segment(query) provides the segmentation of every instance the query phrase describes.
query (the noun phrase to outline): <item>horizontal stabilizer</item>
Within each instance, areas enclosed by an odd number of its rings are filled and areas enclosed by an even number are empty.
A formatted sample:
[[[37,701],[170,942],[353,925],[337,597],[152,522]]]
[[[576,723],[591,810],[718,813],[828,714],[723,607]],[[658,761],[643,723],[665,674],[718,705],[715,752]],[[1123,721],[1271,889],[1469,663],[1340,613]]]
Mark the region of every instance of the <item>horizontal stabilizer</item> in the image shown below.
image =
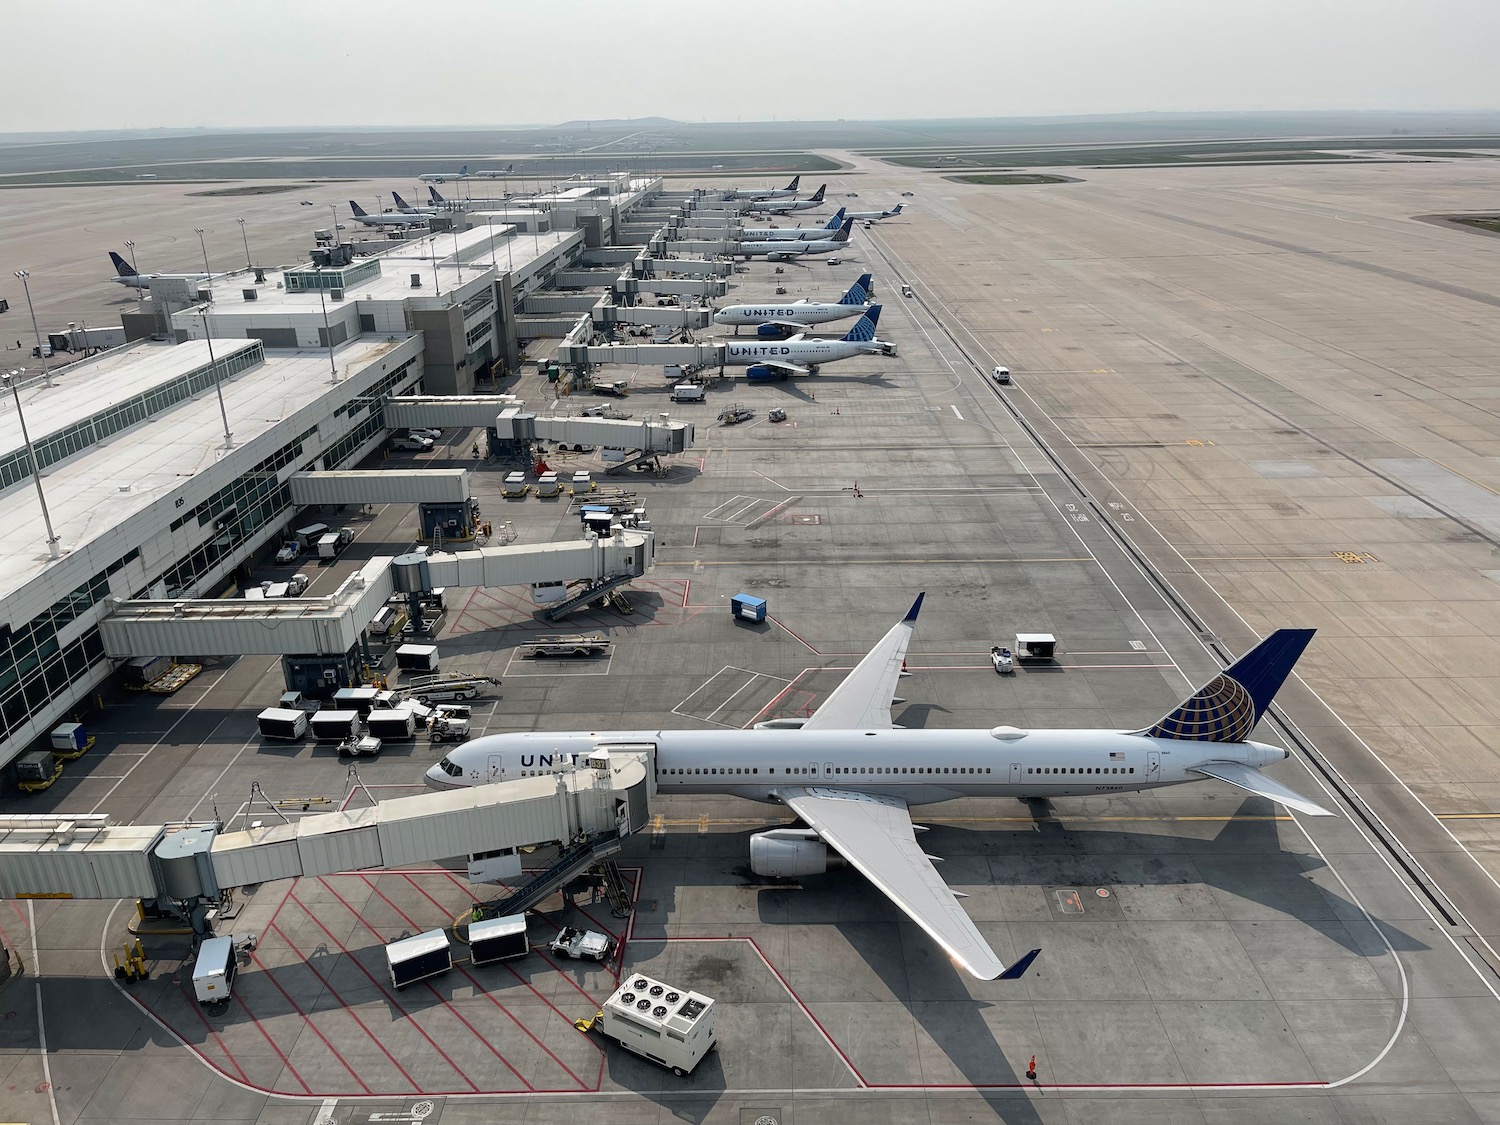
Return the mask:
[[[1190,772],[1195,772],[1227,783],[1296,811],[1312,816],[1333,816],[1337,814],[1324,808],[1267,776],[1257,769],[1242,763],[1225,761],[1205,763],[1191,768]]]
[[[1007,980],[1020,979],[1030,967],[1041,951],[1038,947],[1030,951],[999,975],[998,979]]]

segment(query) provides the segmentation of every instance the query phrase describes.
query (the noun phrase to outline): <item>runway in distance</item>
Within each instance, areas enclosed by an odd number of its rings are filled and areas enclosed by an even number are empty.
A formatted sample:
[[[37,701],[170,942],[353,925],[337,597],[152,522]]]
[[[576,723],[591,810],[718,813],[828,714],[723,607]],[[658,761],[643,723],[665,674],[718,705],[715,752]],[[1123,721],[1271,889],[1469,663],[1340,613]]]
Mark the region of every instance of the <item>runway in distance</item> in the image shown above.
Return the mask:
[[[798,211],[815,209],[823,205],[827,184],[820,186],[814,194],[807,199],[801,200],[793,198],[787,199],[770,199],[751,202],[747,207],[747,211],[777,214],[791,213]]]
[[[840,229],[825,238],[791,241],[743,241],[738,243],[732,252],[732,256],[753,257],[764,257],[770,261],[792,261],[806,255],[824,254],[845,248],[853,225],[853,219],[846,219]]]
[[[846,216],[844,208],[840,208],[822,227],[794,227],[742,228],[738,236],[741,241],[802,241],[828,237],[842,226]]]
[[[714,323],[736,325],[736,336],[740,326],[756,325],[760,336],[785,336],[784,329],[803,329],[817,324],[844,319],[865,311],[872,287],[872,274],[862,274],[837,302],[810,302],[804,299],[794,302],[732,305],[717,310],[713,317]]]
[[[353,218],[363,225],[374,227],[407,227],[427,224],[427,215],[419,214],[389,213],[371,214],[367,212],[355,200],[350,200],[349,204]]]
[[[733,189],[723,194],[722,198],[727,201],[735,201],[791,198],[795,196],[800,184],[800,175],[796,175],[785,189]]]
[[[152,279],[175,279],[203,281],[211,279],[211,275],[203,273],[138,273],[133,266],[114,251],[110,251],[109,256],[116,268],[116,275],[108,279],[112,282],[141,290],[148,289]]]
[[[785,805],[801,823],[756,834],[750,840],[750,867],[759,875],[792,878],[817,875],[844,861],[858,870],[966,970],[980,979],[998,978],[1006,969],[916,841],[910,807],[967,797],[1049,799],[1133,792],[1213,778],[1310,816],[1335,815],[1261,772],[1289,755],[1285,749],[1247,740],[1313,636],[1313,629],[1284,629],[1274,632],[1157,721],[1139,730],[1068,729],[1026,730],[1002,724],[988,729],[904,729],[894,724],[891,708],[905,655],[925,594],[919,594],[911,607],[807,719],[774,719],[745,730],[682,730],[531,732],[484,736],[454,750],[424,774],[430,788],[445,789],[569,770],[603,746],[653,747],[659,794],[723,794]]]

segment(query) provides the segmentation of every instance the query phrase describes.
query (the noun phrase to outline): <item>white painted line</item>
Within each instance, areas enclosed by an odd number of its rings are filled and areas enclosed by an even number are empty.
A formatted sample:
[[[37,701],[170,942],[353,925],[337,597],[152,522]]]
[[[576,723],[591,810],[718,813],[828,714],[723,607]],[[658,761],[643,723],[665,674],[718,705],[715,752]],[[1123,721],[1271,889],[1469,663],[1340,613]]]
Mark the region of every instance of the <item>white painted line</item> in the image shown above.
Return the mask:
[[[44,1080],[54,1125],[60,1125],[60,1119],[50,1071],[50,1062],[46,1038],[40,979],[35,981],[35,998],[38,1026],[39,1048]],[[41,976],[34,907],[34,900],[27,899],[27,903],[32,952],[32,971],[37,977]]]
[[[957,406],[950,404],[950,408],[955,416],[957,418],[962,421],[964,419]]]

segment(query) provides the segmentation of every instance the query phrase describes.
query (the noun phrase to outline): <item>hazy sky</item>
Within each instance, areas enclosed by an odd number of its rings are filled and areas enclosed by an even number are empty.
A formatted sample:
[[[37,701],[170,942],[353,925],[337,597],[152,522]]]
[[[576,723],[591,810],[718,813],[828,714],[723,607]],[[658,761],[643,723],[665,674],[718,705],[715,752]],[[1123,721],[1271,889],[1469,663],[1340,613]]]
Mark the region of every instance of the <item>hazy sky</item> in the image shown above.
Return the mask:
[[[1500,4],[1492,0],[818,0],[716,3],[687,0],[451,0],[430,4],[401,0],[4,0],[3,25],[9,45],[0,75],[8,131],[174,126],[484,125],[657,115],[692,120],[1013,116],[1153,111],[1292,109],[1499,109],[1494,45],[1500,37]]]

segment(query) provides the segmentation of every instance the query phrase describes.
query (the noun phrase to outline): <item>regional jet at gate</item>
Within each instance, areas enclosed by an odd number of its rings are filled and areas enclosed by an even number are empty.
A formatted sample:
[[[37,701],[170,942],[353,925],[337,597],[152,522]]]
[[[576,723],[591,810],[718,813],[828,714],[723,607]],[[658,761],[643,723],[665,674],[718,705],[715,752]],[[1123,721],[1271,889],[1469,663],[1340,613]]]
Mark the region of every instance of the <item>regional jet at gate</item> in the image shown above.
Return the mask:
[[[800,331],[812,325],[844,319],[865,312],[872,287],[872,275],[867,273],[862,275],[836,303],[799,301],[779,304],[770,303],[727,306],[715,312],[713,319],[715,323],[736,325],[736,336],[741,325],[758,325],[757,336],[778,337],[786,335],[788,330]]]
[[[773,198],[751,202],[746,209],[751,212],[759,212],[775,214],[781,214],[818,208],[823,205],[826,188],[825,184],[820,186],[812,196],[805,200]]]
[[[878,221],[885,218],[898,216],[902,212],[903,204],[897,204],[893,209],[880,211],[848,212],[846,217],[859,221]]]
[[[722,198],[728,201],[734,201],[794,198],[800,186],[800,175],[796,175],[785,189],[733,189],[725,192]]]
[[[822,227],[790,227],[746,228],[741,230],[738,237],[742,241],[800,241],[820,239],[829,237],[841,228],[846,218],[845,209],[841,207]]]
[[[443,789],[569,770],[599,747],[654,748],[657,791],[664,794],[726,794],[787,806],[799,823],[756,834],[750,841],[750,867],[761,876],[798,877],[818,874],[842,860],[857,869],[965,969],[982,980],[1001,976],[1005,968],[917,842],[909,807],[965,797],[1059,798],[1136,791],[1214,778],[1312,817],[1334,815],[1261,772],[1289,755],[1284,749],[1247,740],[1314,633],[1311,629],[1280,629],[1153,724],[1139,730],[1026,730],[1004,725],[978,730],[904,729],[894,725],[890,708],[923,595],[919,595],[909,610],[807,720],[773,720],[747,730],[673,730],[514,733],[479,738],[452,751],[425,775],[428,786]]]
[[[427,215],[417,214],[391,213],[369,214],[356,201],[350,200],[349,203],[354,220],[364,225],[375,227],[408,227],[427,224],[428,219]]]

